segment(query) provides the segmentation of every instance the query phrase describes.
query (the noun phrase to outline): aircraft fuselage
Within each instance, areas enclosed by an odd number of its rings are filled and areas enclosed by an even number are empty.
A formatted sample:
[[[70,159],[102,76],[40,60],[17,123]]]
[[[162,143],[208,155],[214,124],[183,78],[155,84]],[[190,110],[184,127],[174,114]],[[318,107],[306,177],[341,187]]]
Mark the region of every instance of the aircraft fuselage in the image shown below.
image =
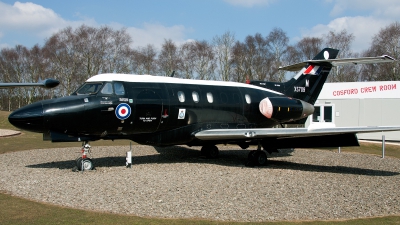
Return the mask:
[[[195,146],[197,141],[192,133],[200,130],[219,129],[270,128],[280,123],[301,119],[313,113],[313,106],[300,100],[286,97],[280,93],[256,86],[231,82],[201,81],[143,75],[126,75],[104,74],[90,79],[71,96],[41,101],[24,107],[12,113],[9,118],[10,122],[16,126],[26,130],[44,133],[45,137],[54,141],[77,141],[107,139],[129,139],[142,144],[159,145],[191,144]],[[270,114],[262,113],[260,103],[267,98],[268,102],[263,104],[271,108]]]

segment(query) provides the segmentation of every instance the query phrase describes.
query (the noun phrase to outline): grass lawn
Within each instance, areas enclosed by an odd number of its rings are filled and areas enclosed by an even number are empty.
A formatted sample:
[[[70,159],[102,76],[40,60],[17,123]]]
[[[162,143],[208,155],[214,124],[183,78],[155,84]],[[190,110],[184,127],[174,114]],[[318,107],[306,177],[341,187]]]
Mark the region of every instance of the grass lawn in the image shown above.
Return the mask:
[[[40,203],[12,196],[6,193],[0,193],[0,224],[4,225],[9,224],[270,224],[277,225],[286,224],[290,225],[303,224],[322,224],[326,225],[335,224],[341,225],[382,224],[400,224],[400,216],[394,216],[374,218],[340,221],[317,221],[295,222],[281,222],[247,223],[221,222],[203,220],[173,219],[143,218],[139,217],[80,210]],[[0,154],[8,152],[36,149],[62,147],[73,147],[80,146],[80,143],[53,143],[42,140],[42,135],[23,131],[21,135],[12,137],[0,138]],[[381,155],[381,145],[372,143],[362,143],[360,147],[355,147],[341,148],[342,152],[359,152],[369,154]],[[16,130],[16,128],[9,124],[7,118],[9,112],[0,111],[0,129],[11,129]],[[129,145],[129,140],[122,141],[101,141],[91,142],[91,145],[96,146],[123,145]],[[386,156],[400,158],[400,146],[386,145]],[[336,147],[325,150],[333,151],[337,151]]]

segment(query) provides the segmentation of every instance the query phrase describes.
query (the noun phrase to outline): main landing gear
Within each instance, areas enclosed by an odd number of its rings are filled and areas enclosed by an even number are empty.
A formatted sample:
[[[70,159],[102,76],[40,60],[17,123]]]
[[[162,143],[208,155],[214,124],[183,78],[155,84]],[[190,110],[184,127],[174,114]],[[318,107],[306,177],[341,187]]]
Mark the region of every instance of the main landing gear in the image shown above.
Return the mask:
[[[201,154],[207,158],[211,159],[218,158],[219,154],[219,152],[218,148],[214,145],[206,145],[201,148]]]
[[[81,152],[82,156],[77,158],[76,161],[76,166],[77,170],[82,171],[88,170],[92,170],[94,169],[94,165],[93,162],[88,156],[91,152],[90,148],[92,148],[86,140],[83,144]]]
[[[248,157],[248,159],[246,163],[246,166],[250,167],[257,166],[265,166],[268,164],[267,153],[265,150],[262,150],[261,144],[259,144],[257,150],[253,150],[249,152]],[[214,145],[206,145],[201,148],[201,155],[205,156],[207,158],[211,159],[218,158],[219,152],[218,148]],[[241,146],[243,150],[250,146],[247,145],[245,146]]]
[[[266,166],[268,163],[266,151],[262,150],[261,144],[258,144],[258,146],[257,150],[253,150],[249,152],[248,156],[248,160],[246,164],[246,166],[250,167],[257,166]]]
[[[268,163],[267,156],[265,152],[266,151],[260,150],[253,150],[249,152],[248,156],[248,160],[246,164],[246,166],[252,167],[253,166],[266,166]]]

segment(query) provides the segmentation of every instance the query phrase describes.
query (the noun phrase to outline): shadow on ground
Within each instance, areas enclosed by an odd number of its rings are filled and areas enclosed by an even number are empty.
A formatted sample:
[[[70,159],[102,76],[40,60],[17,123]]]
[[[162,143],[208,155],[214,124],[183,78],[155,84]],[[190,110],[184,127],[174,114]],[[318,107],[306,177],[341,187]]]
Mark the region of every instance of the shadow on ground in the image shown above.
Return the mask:
[[[132,164],[135,165],[147,164],[178,163],[191,163],[212,164],[233,167],[243,167],[247,161],[248,150],[224,150],[220,151],[220,156],[216,159],[208,159],[200,155],[200,151],[188,147],[176,146],[170,147],[155,147],[155,148],[159,154],[139,156],[133,157]],[[300,163],[277,160],[275,158],[291,156],[293,149],[285,149],[280,151],[280,153],[273,153],[269,158],[269,164],[265,167],[253,167],[257,169],[280,169],[304,171],[317,172],[331,173],[350,174],[370,176],[394,176],[400,174],[396,172],[341,166],[330,166],[306,164]],[[112,157],[92,158],[96,167],[98,168],[105,167],[118,167],[125,166],[126,160],[124,155],[119,157]],[[76,164],[76,160],[69,160],[67,161],[56,161],[40,164],[28,165],[29,168],[47,168],[72,169]]]

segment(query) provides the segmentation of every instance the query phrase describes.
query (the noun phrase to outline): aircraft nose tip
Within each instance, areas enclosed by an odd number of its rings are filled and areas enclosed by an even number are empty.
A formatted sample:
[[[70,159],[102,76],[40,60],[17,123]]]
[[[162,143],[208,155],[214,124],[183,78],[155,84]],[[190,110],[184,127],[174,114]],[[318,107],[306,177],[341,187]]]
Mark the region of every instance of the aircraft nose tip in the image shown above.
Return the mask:
[[[18,128],[25,130],[36,132],[44,132],[44,122],[43,109],[42,104],[38,102],[30,105],[28,105],[16,110],[9,115],[8,119],[11,124]]]

